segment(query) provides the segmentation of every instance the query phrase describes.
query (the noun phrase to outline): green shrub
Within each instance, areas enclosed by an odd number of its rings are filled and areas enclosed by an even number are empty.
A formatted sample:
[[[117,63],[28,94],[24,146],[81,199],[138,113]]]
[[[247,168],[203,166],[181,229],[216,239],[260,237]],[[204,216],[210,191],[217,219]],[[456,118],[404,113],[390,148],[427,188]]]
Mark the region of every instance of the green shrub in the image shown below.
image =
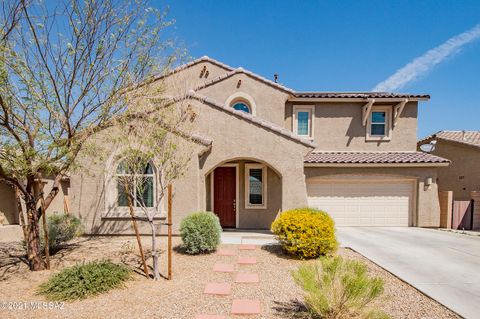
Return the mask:
[[[319,256],[329,254],[336,250],[338,244],[335,235],[334,223],[331,217],[325,212],[310,208],[300,208],[283,212],[272,224],[271,229],[281,244],[284,251],[289,254],[294,255],[300,258],[315,258]]]
[[[76,217],[72,215],[63,213],[61,214],[54,214],[47,217],[48,237],[49,244],[49,248],[50,252],[54,253],[60,249],[63,244],[72,239],[81,235],[82,231],[82,225],[80,220]],[[41,238],[42,246],[44,246],[44,239],[43,234]]]
[[[109,261],[95,261],[90,263],[80,264],[66,268],[50,277],[48,281],[39,286],[38,292],[47,297],[47,299],[55,301],[65,301],[82,299],[108,291],[115,288],[123,286],[124,282],[132,277],[129,269],[125,266],[113,263]]]
[[[389,316],[371,306],[372,302],[383,294],[384,288],[384,284],[382,279],[378,277],[370,277],[367,272],[367,268],[365,264],[361,262],[352,260],[345,260],[340,257],[323,257],[318,261],[300,266],[298,270],[293,273],[294,278],[304,291],[305,295],[305,303],[313,318],[336,318],[389,318]]]
[[[182,247],[186,253],[191,254],[207,253],[210,252],[215,251],[220,242],[221,231],[222,229],[218,218],[213,212],[197,212],[189,215],[182,220],[180,226],[180,232],[183,243]]]

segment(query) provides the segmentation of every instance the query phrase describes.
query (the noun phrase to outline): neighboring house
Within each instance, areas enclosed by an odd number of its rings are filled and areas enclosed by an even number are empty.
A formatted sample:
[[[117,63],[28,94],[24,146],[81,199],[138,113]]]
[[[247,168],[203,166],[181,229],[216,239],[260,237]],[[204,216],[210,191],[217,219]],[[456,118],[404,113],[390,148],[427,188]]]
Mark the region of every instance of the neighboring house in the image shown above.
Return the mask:
[[[471,191],[480,191],[480,131],[440,131],[425,138],[418,142],[418,147],[435,141],[433,150],[431,154],[447,158],[452,161],[450,165],[439,169],[437,179],[438,187],[440,191],[453,191],[453,200],[471,200]]]
[[[428,95],[369,92],[357,93],[297,92],[244,69],[231,67],[207,57],[203,57],[176,69],[167,75],[158,78],[158,82],[186,83],[190,105],[196,111],[195,134],[200,137],[195,142],[195,153],[184,176],[174,184],[173,221],[176,232],[182,218],[193,211],[210,210],[217,214],[223,227],[232,228],[268,229],[280,210],[310,206],[325,210],[334,218],[337,226],[406,226],[439,227],[439,205],[437,185],[437,168],[449,165],[449,160],[433,155],[416,151],[418,103],[429,99]],[[91,167],[88,173],[74,173],[70,179],[70,193],[72,211],[82,219],[87,233],[131,233],[131,224],[123,200],[118,196],[115,175],[119,164],[113,155],[104,164]],[[155,175],[155,168],[150,168],[147,173]]]

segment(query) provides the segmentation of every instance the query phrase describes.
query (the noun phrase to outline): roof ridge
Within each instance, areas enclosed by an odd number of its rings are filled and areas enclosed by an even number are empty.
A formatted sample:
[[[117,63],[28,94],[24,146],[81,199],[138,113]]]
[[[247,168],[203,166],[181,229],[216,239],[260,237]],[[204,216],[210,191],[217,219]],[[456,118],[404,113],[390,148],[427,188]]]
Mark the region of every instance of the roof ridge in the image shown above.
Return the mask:
[[[188,98],[192,98],[204,103],[208,104],[239,117],[258,125],[266,129],[280,134],[288,138],[310,147],[315,148],[316,146],[312,141],[299,137],[294,134],[290,131],[283,127],[279,125],[265,120],[248,113],[242,112],[244,111],[239,111],[221,104],[211,98],[199,94],[192,90],[190,90],[185,97]]]
[[[241,73],[245,74],[266,84],[286,92],[295,95],[296,93],[294,90],[280,84],[267,79],[255,73],[240,67],[237,68],[213,79],[205,82],[201,84],[194,88],[194,91],[197,91],[219,82],[224,80],[236,74],[241,74]]]

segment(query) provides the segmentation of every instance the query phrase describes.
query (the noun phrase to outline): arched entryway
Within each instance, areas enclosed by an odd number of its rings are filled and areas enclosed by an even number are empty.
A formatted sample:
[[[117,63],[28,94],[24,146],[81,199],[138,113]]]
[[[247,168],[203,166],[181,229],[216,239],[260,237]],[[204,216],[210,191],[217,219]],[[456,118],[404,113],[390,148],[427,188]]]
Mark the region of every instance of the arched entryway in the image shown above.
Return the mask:
[[[242,158],[225,161],[220,163],[207,173],[205,177],[206,203],[207,209],[215,213],[219,218],[223,228],[268,229],[278,213],[282,208],[282,176],[270,165],[262,161],[255,159]]]

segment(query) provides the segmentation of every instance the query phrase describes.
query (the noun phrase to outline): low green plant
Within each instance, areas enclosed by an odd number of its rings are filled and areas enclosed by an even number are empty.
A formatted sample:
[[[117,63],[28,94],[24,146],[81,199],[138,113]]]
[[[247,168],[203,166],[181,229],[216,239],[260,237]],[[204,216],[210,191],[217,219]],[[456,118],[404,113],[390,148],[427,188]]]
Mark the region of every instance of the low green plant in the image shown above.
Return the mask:
[[[312,318],[339,319],[348,318],[377,319],[390,317],[383,312],[376,309],[371,303],[383,294],[384,288],[384,283],[382,278],[368,276],[367,267],[363,262],[352,260],[344,260],[341,256],[336,257],[324,257],[317,261],[300,266],[297,270],[293,272],[293,276],[297,284],[303,289],[304,293],[305,303],[310,313]]]
[[[108,291],[115,288],[122,287],[125,281],[132,278],[130,269],[123,265],[116,264],[109,261],[94,261],[83,264],[78,264],[74,266],[66,268],[51,276],[49,280],[39,286],[38,293],[42,294],[48,299],[54,301],[68,301],[82,299]]]
[[[197,212],[189,215],[182,220],[180,226],[180,232],[183,243],[182,247],[185,252],[189,254],[197,254],[215,251],[220,242],[220,238],[222,229],[220,225],[219,219],[213,212]]]
[[[48,236],[49,246],[50,253],[54,253],[60,249],[62,245],[63,245],[70,240],[81,235],[83,230],[81,222],[78,218],[70,214],[63,213],[59,214],[54,214],[47,217]],[[42,235],[41,240],[42,246],[44,246],[44,238]]]
[[[285,252],[303,259],[310,258],[316,258],[322,255],[327,255],[335,251],[338,245],[335,234],[335,229],[333,220],[327,213],[313,208],[300,208],[286,211],[281,213],[279,217],[272,223],[271,230],[276,236],[282,247]]]

